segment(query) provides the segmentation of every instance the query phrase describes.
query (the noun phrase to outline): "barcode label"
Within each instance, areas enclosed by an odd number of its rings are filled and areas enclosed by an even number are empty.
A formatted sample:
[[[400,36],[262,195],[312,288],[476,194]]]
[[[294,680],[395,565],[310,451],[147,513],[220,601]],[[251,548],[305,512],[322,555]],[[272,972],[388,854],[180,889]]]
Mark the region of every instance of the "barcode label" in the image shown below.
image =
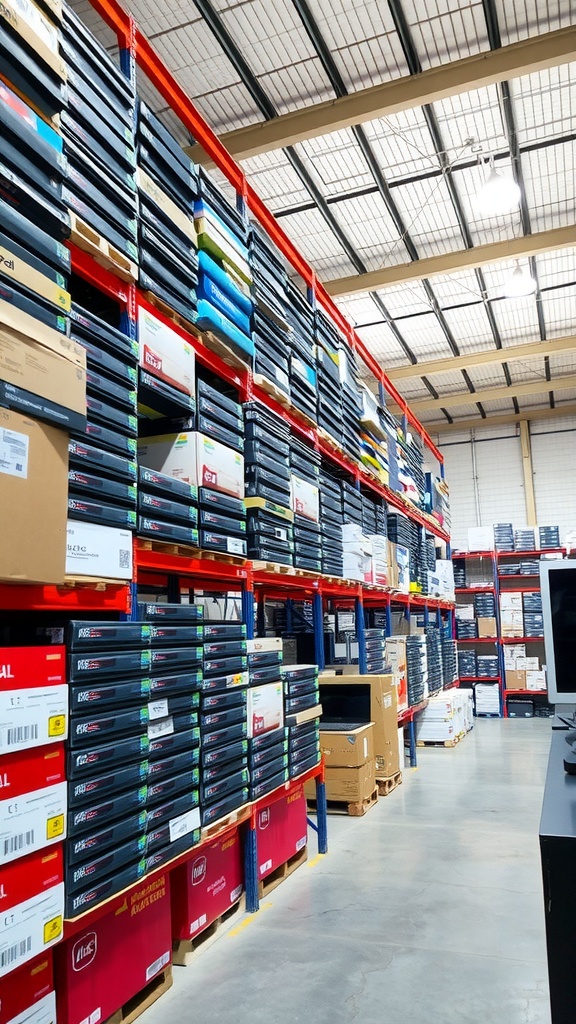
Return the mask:
[[[39,735],[39,728],[37,723],[32,725],[12,727],[8,727],[5,732],[5,746],[12,746],[37,740]],[[0,746],[2,746],[2,737],[0,733]]]
[[[126,569],[130,568],[131,560],[131,551],[128,549],[120,549],[119,554],[119,568]]]
[[[146,975],[147,982],[151,979],[169,963],[170,959],[170,952],[166,952],[147,968]]]
[[[20,852],[25,849],[34,845],[35,833],[34,829],[31,829],[26,832],[15,836],[12,836],[4,840],[4,847],[3,851],[4,857]]]
[[[0,968],[4,968],[12,964],[26,956],[31,951],[32,945],[32,935],[12,945],[0,953]]]

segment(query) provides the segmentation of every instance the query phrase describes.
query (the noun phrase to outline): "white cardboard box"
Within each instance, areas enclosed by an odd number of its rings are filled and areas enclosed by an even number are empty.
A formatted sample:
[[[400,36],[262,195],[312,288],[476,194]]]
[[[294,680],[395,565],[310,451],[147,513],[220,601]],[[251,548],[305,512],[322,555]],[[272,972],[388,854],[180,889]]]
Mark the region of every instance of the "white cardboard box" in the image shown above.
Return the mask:
[[[530,690],[539,691],[545,691],[547,687],[546,680],[546,674],[544,670],[535,671],[526,671],[526,688]]]
[[[314,485],[302,479],[296,475],[291,474],[291,505],[292,509],[296,514],[301,515],[315,522],[319,522],[319,489]]]
[[[143,308],[138,307],[138,318],[139,363],[142,368],[173,387],[190,395],[195,395],[195,351],[188,342],[164,323]]]
[[[469,527],[467,533],[467,537],[468,551],[472,552],[479,551],[489,551],[494,550],[494,535],[492,526]]]
[[[133,575],[132,556],[133,537],[130,531],[101,525],[69,520],[67,525],[66,575],[99,577],[112,579],[131,580]]]
[[[283,696],[283,683],[280,681],[249,688],[247,698],[248,702],[247,709],[248,737],[251,738],[282,727],[284,723]]]
[[[141,464],[149,468],[194,485],[207,487],[242,499],[244,495],[244,457],[234,450],[200,433],[190,431],[147,438],[138,443],[138,457]]]
[[[138,460],[140,464],[148,468],[196,486],[198,484],[196,463],[196,433],[186,432],[162,435],[141,439],[138,444]]]

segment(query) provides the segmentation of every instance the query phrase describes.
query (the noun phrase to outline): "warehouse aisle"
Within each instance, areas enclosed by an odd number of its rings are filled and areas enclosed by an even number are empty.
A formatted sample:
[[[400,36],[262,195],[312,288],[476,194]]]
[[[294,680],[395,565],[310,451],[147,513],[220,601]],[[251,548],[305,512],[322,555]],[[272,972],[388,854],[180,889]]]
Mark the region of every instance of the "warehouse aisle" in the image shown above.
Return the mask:
[[[360,1024],[549,1024],[543,912],[539,866],[538,827],[551,724],[543,719],[525,720],[480,720],[471,734],[456,749],[419,749],[420,768],[405,773],[405,783],[391,798],[382,800],[364,819],[329,818],[330,855],[305,865],[270,895],[261,912],[208,948],[191,968],[174,968],[175,987],[142,1016],[142,1024],[213,1021],[258,1024],[337,1024],[356,1020]]]

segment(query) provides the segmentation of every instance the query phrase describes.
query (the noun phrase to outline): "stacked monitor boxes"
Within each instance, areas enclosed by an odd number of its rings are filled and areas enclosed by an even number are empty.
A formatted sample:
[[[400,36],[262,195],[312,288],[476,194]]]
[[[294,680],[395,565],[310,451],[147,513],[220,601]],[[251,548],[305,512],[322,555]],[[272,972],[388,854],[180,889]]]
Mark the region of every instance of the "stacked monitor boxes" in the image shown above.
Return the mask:
[[[248,554],[250,558],[288,565],[292,565],[294,548],[293,525],[294,516],[291,499],[290,450],[290,436],[288,428],[282,419],[257,401],[244,405],[246,437],[245,456]]]
[[[198,180],[194,165],[185,155],[176,141],[144,102],[140,100],[138,115],[138,164],[137,175],[140,209],[139,230],[140,259],[139,282],[142,289],[155,295],[189,322],[196,320],[198,272],[197,235],[193,220],[194,203],[198,193]],[[155,367],[153,363],[143,364],[144,374]]]
[[[320,572],[322,569],[320,511],[319,498],[320,466],[321,460],[319,454],[292,436],[290,442],[291,492],[292,507],[294,514],[294,565],[298,568]]]
[[[397,453],[399,482],[404,493],[418,508],[424,507],[425,483],[423,445],[418,436],[398,425],[397,432]]]
[[[317,403],[317,424],[341,444],[343,439],[343,402],[340,375],[339,358],[341,338],[338,332],[330,320],[318,308],[315,312],[315,326],[318,398]]]
[[[204,661],[201,703],[201,805],[202,825],[207,826],[247,802],[249,798],[248,743],[248,690],[249,682],[246,628],[245,623],[206,620],[204,628]]]
[[[342,531],[343,520],[342,503],[342,490],[340,481],[329,474],[325,466],[321,466],[319,482],[319,506],[321,533],[322,573],[342,577],[344,569]]]
[[[198,325],[202,330],[211,331],[223,340],[246,362],[251,362],[254,352],[251,325],[253,305],[251,294],[252,272],[249,261],[247,224],[242,215],[231,205],[205,172],[199,171],[199,196],[194,205],[195,226],[198,233],[199,259],[198,302]]]
[[[250,800],[257,800],[280,786],[288,780],[288,755],[284,721],[284,706],[282,682],[282,640],[278,638],[256,638],[248,642],[248,653],[250,688],[248,692],[248,719],[250,778]]]
[[[358,489],[344,479],[341,484],[342,488],[342,500],[343,524],[355,523],[362,527],[362,497]]]
[[[86,350],[87,370],[87,421],[85,430],[72,430],[69,451],[70,460],[68,513],[70,519],[123,531],[136,530],[136,477],[137,419],[136,366],[138,358],[137,342],[95,314],[73,302],[71,314],[71,338]]]
[[[140,465],[138,472],[138,534],[142,536],[197,546],[199,542],[198,525],[198,486]]]
[[[390,482],[389,459],[389,435],[383,411],[375,397],[364,385],[360,393],[362,407],[360,417],[360,461],[376,478],[383,485],[388,486]]]
[[[315,421],[317,417],[317,403],[318,383],[316,365],[316,351],[314,327],[314,312],[310,304],[292,281],[286,281],[286,318],[291,327],[289,339],[290,349],[290,391],[292,404]]]
[[[342,401],[342,442],[345,449],[357,461],[360,457],[361,452],[360,443],[360,424],[363,408],[358,367],[355,352],[347,346],[340,346],[338,358],[340,373]]]
[[[250,244],[249,251],[251,268],[254,280],[253,287],[255,301],[252,312],[252,334],[255,348],[254,361],[254,373],[272,382],[286,397],[290,397],[290,327],[285,316],[285,301],[286,271],[272,246],[256,225],[252,224],[250,231]]]
[[[453,683],[458,679],[459,673],[457,649],[457,645],[450,632],[450,625],[448,622],[441,630],[442,663],[443,679],[443,683],[444,687],[448,686]]]
[[[425,492],[424,509],[437,520],[440,525],[449,532],[451,523],[450,515],[449,496],[449,492],[448,485],[445,480],[429,472],[425,473]]]
[[[408,700],[410,705],[416,705],[428,697],[427,641],[425,636],[420,635],[406,636],[406,654],[407,676]]]
[[[82,222],[77,227],[78,236],[98,242],[98,235],[110,243],[112,256],[128,277],[133,279],[138,258],[135,127],[136,101],[135,89],[71,9],[65,5],[62,38],[62,46],[67,68],[67,106],[61,117],[68,168],[63,196],[70,209]],[[95,239],[89,228],[96,232]]]
[[[387,668],[386,649],[386,631],[382,628],[374,627],[365,629],[366,673],[383,674]]]
[[[441,631],[435,625],[427,625],[425,629],[428,678],[428,688],[429,694],[434,694],[443,688],[444,682]]]
[[[319,704],[318,669],[316,665],[297,664],[283,667],[282,672],[286,716],[288,725],[288,757],[290,778],[298,776],[316,765],[320,758],[319,717],[314,717],[297,724],[297,720],[292,721],[292,716],[301,716],[306,712],[311,713]]]

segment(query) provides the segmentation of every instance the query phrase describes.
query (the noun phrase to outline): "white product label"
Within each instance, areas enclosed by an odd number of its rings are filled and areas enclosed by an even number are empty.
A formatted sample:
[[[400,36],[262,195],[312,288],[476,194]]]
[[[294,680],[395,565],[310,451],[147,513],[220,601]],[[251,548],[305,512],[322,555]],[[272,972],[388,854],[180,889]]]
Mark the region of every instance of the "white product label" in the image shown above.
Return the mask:
[[[384,695],[383,702],[383,707],[385,708],[389,708],[392,704],[392,695],[389,693]]]
[[[240,555],[244,555],[244,543],[242,539],[238,538],[229,537],[227,540],[227,549],[229,553]]]
[[[56,1017],[56,1009],[55,992],[52,991],[46,995],[32,1006],[28,1008],[13,1018],[6,1024],[54,1024]]]
[[[148,728],[148,739],[156,739],[166,735],[170,735],[174,733],[174,724],[172,716],[167,718],[162,719],[157,722],[149,723]]]
[[[170,951],[164,953],[147,968],[146,973],[146,981],[149,981],[165,967],[167,966],[170,961]]]
[[[200,813],[199,808],[196,808],[170,820],[169,824],[170,840],[171,843],[200,827]]]
[[[368,742],[366,737],[364,737],[363,742],[363,755],[366,760],[368,756]]]
[[[270,859],[265,862],[259,866],[259,871],[261,876],[272,868],[272,860]]]
[[[168,699],[162,699],[148,704],[149,718],[151,722],[168,716]]]
[[[5,798],[0,802],[0,865],[63,840],[65,836],[67,801],[67,789],[65,781],[12,799],[9,793],[9,787],[0,791]],[[3,776],[0,772],[0,783]]]
[[[198,918],[190,924],[190,936],[193,936],[195,934],[205,926],[207,922],[207,914],[203,914]]]
[[[64,884],[60,883],[46,891],[38,894],[11,909],[2,918],[2,931],[0,935],[0,977],[6,974],[38,955],[61,938],[62,934],[64,906]]]
[[[69,520],[67,524],[67,540],[66,573],[73,575],[87,575],[117,579],[132,579],[132,534],[128,531],[100,525]]]
[[[68,696],[66,684],[36,688],[0,691],[0,753],[7,753],[45,744],[64,740],[67,735],[67,718]]]
[[[305,836],[299,839],[296,843],[296,852],[300,852],[306,846],[307,842],[307,837],[305,834]]]
[[[0,429],[0,473],[13,476],[22,479],[27,479],[28,475],[29,443],[29,439],[26,434],[7,429]]]
[[[243,890],[243,884],[239,884],[235,889],[230,892],[229,899],[230,903],[232,904],[239,900],[242,894]]]
[[[98,1007],[82,1020],[79,1024],[97,1024],[101,1019],[102,1012],[101,1011],[101,1007]]]

